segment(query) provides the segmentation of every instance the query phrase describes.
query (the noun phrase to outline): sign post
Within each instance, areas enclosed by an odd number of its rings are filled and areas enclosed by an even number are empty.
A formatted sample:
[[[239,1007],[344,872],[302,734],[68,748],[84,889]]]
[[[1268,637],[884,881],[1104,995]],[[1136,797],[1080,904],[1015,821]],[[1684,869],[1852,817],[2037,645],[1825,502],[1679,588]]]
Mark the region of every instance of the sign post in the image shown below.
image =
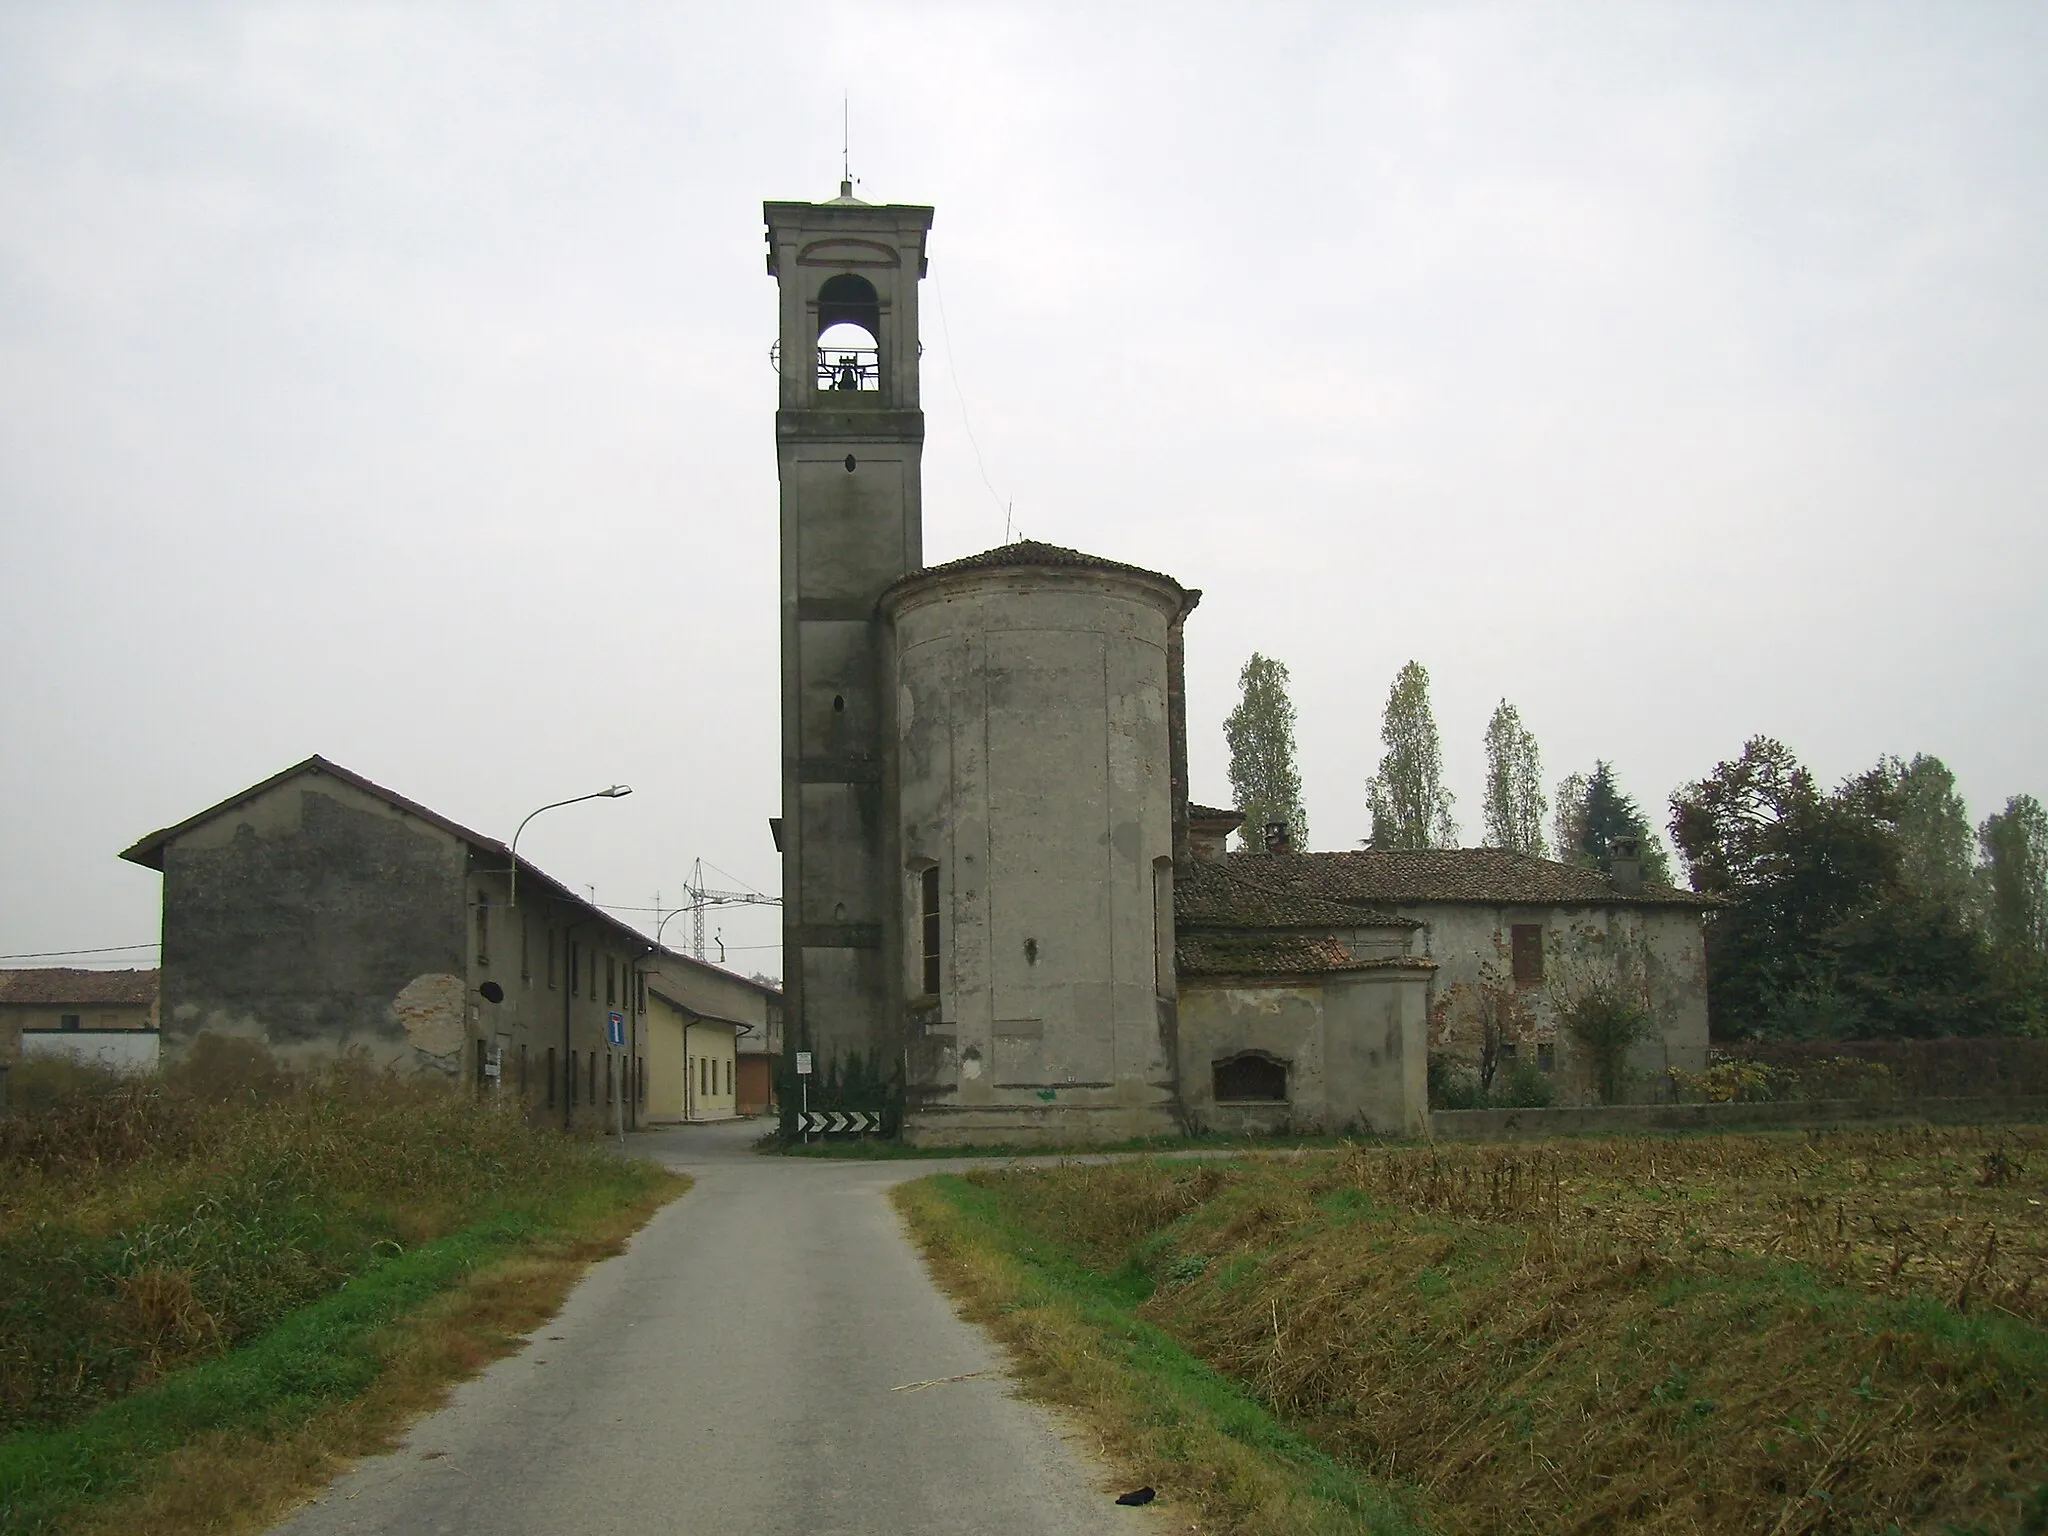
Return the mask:
[[[808,1079],[813,1070],[812,1061],[812,1052],[799,1050],[796,1054],[796,1070],[800,1079],[801,1101],[800,1125],[802,1129],[802,1140],[807,1146],[809,1131],[808,1094]]]
[[[613,1053],[625,1043],[623,1013],[612,1009],[607,1016],[608,1068],[611,1077],[615,1106],[617,1132],[623,1153],[625,1148],[624,1117],[625,1083],[623,1074],[619,1069],[621,1059]]]

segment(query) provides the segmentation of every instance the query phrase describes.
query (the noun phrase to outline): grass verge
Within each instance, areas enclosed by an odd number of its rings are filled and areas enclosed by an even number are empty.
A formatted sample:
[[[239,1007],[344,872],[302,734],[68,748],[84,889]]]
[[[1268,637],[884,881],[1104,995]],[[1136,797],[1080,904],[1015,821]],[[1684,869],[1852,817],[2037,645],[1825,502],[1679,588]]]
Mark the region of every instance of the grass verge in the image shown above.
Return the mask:
[[[1329,1456],[1277,1420],[1241,1388],[1191,1355],[1161,1329],[1134,1316],[1150,1287],[1141,1277],[1100,1273],[1014,1222],[992,1191],[960,1177],[941,1175],[897,1187],[893,1193],[934,1273],[972,1319],[986,1326],[1010,1349],[1029,1393],[1077,1412],[1097,1435],[1106,1454],[1170,1501],[1192,1507],[1202,1527],[1229,1536],[1400,1536],[1418,1529],[1406,1495]]]
[[[1414,1488],[1414,1514],[1440,1532],[1868,1533],[1872,1536],[2048,1536],[2048,1141],[2010,1126],[1672,1140],[1634,1137],[1517,1147],[1366,1148],[1283,1159],[1130,1162],[974,1171],[956,1182],[985,1202],[982,1229],[1013,1253],[1072,1267],[1117,1290],[1126,1314],[1155,1329],[1337,1464]]]
[[[61,1428],[20,1432],[0,1442],[0,1530],[9,1536],[248,1531],[274,1519],[360,1455],[389,1447],[397,1431],[442,1400],[449,1386],[504,1353],[553,1312],[589,1263],[613,1252],[659,1206],[688,1188],[689,1180],[645,1165],[623,1164],[569,1198],[505,1211],[379,1263],[243,1347],[176,1371]]]

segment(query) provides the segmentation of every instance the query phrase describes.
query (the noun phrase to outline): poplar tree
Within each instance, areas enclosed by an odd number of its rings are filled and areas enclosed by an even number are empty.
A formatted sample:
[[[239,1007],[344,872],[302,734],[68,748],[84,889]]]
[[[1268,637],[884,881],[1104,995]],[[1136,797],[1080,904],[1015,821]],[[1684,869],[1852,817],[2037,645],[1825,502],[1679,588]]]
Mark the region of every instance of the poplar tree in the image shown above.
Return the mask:
[[[1544,822],[1549,806],[1543,790],[1540,751],[1532,732],[1524,726],[1514,705],[1502,698],[1491,718],[1484,739],[1487,764],[1487,779],[1483,813],[1485,845],[1547,857]]]
[[[1385,750],[1377,772],[1366,784],[1366,800],[1371,819],[1371,846],[1377,850],[1407,850],[1456,847],[1459,831],[1452,813],[1454,797],[1444,786],[1440,738],[1428,697],[1428,672],[1413,659],[1404,666],[1391,687],[1383,717],[1382,738]]]
[[[1909,763],[1894,756],[1881,761],[1877,774],[1891,792],[1900,845],[1900,879],[1905,886],[1919,896],[1965,915],[1970,910],[1975,872],[1976,838],[1964,803],[1956,791],[1954,775],[1939,758],[1918,753]]]
[[[1224,732],[1230,756],[1228,772],[1236,808],[1243,813],[1242,846],[1255,851],[1264,849],[1263,830],[1268,822],[1286,822],[1293,847],[1307,848],[1308,830],[1296,757],[1296,712],[1288,693],[1289,671],[1285,664],[1254,652],[1240,672],[1240,701],[1225,720]]]
[[[2048,954],[2048,813],[2034,796],[2022,794],[2009,798],[2005,810],[1986,819],[1979,831],[1987,922],[1991,941],[2010,957],[2031,958]]]

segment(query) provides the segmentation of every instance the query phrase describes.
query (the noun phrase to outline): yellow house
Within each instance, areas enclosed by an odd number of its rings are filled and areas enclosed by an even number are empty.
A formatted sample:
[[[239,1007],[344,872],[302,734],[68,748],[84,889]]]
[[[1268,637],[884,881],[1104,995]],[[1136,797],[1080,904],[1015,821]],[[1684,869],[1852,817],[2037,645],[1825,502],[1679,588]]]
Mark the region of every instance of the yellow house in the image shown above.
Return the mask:
[[[665,951],[642,962],[647,972],[647,1072],[645,1122],[655,1124],[727,1119],[738,1116],[739,1039],[764,1028],[767,1007],[779,1000],[774,991],[714,967]]]

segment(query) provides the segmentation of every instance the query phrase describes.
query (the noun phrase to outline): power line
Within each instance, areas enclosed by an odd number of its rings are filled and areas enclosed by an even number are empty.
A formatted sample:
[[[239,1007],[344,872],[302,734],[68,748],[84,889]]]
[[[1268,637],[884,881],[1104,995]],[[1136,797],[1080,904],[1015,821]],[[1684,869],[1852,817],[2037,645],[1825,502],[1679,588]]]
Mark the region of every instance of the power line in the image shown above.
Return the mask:
[[[36,958],[53,958],[97,954],[117,953],[136,950],[161,948],[160,941],[150,941],[139,944],[45,952],[31,952],[0,955],[0,960]]]
[[[981,478],[998,508],[1005,510],[1006,518],[1005,528],[1007,541],[1009,529],[1009,511],[990,479],[978,441],[973,431],[962,389],[958,378],[941,282],[935,277],[932,282],[940,313],[943,334],[946,342],[949,373],[961,411],[964,429],[974,453]]]

